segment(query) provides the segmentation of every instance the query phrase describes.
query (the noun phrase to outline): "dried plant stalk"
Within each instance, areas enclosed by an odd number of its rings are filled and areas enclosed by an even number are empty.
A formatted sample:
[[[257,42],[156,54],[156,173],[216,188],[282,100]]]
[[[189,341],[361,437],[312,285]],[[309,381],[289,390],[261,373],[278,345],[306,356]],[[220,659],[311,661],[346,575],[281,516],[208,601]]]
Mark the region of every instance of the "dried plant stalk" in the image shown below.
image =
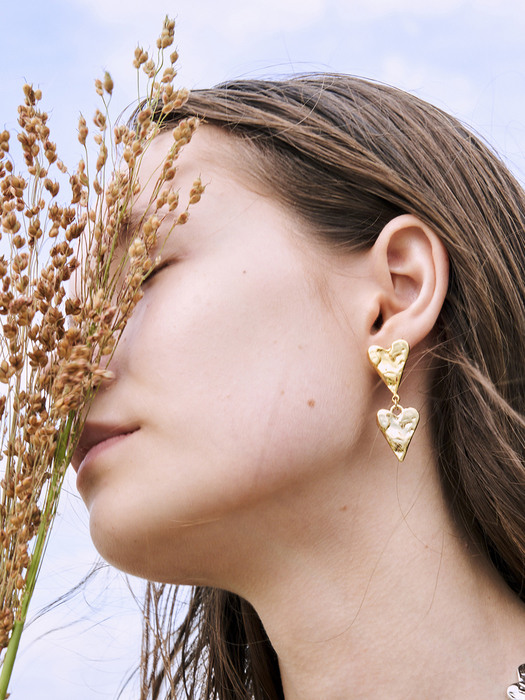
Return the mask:
[[[142,295],[141,286],[158,261],[159,227],[177,206],[179,198],[172,188],[176,157],[197,126],[197,119],[182,120],[173,132],[173,144],[166,157],[148,205],[134,231],[129,230],[129,215],[141,188],[139,173],[142,157],[170,111],[184,104],[189,92],[174,88],[176,52],[171,53],[168,66],[164,67],[164,50],[173,43],[174,22],[166,18],[157,45],[158,53],[155,59],[138,47],[133,63],[138,72],[147,74],[146,98],[140,101],[134,128],[121,125],[112,129],[109,107],[114,85],[108,72],[94,84],[104,106],[93,117],[94,140],[99,149],[93,173],[89,171],[87,153],[71,175],[57,157],[55,144],[50,139],[47,114],[40,109],[41,92],[24,85],[24,102],[19,109],[20,141],[26,170],[18,175],[9,151],[9,132],[0,133],[0,205],[1,237],[11,253],[0,257],[0,382],[3,387],[0,398],[3,473],[0,508],[0,650],[5,650],[0,677],[0,700],[5,697],[25,620],[57,506],[65,472],[79,440],[89,404],[101,383],[112,379],[107,366],[125,325]],[[68,174],[72,192],[67,205],[58,204],[60,173]],[[84,117],[79,118],[78,139],[85,148],[90,129]],[[204,187],[196,180],[188,206],[199,199]],[[171,221],[170,229],[187,221],[188,207]],[[66,286],[75,274],[75,297],[68,297]],[[116,255],[126,241],[127,254]]]

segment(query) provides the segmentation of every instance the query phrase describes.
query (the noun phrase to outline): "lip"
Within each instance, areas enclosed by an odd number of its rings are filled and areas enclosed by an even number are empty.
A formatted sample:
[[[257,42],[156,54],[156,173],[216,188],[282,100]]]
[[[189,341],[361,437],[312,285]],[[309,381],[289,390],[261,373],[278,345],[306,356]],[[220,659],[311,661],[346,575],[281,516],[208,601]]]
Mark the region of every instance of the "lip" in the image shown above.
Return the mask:
[[[88,423],[85,424],[78,446],[73,456],[71,463],[74,469],[77,473],[84,467],[89,460],[90,462],[102,452],[139,430],[137,425],[93,423]]]

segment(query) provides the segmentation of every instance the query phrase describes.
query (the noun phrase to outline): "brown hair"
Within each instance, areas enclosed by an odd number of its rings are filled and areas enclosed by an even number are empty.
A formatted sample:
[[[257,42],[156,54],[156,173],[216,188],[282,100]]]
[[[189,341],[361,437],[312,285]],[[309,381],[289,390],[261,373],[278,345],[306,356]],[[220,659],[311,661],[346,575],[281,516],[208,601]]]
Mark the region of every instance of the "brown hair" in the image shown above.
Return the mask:
[[[515,593],[525,599],[525,194],[504,165],[483,142],[451,116],[413,96],[391,87],[343,75],[307,75],[283,81],[243,80],[226,83],[212,89],[195,91],[173,119],[194,115],[227,131],[258,155],[248,160],[254,178],[309,225],[310,230],[328,245],[351,251],[370,247],[386,223],[400,213],[412,213],[438,233],[450,256],[450,284],[437,326],[430,409],[438,465],[452,511],[463,528],[493,562]],[[277,659],[256,613],[247,602],[225,591],[196,587],[193,592],[185,620],[176,632],[173,654],[178,666],[160,672],[155,681],[144,680],[154,697],[160,697],[161,678],[169,679],[167,697],[226,700],[283,698]]]

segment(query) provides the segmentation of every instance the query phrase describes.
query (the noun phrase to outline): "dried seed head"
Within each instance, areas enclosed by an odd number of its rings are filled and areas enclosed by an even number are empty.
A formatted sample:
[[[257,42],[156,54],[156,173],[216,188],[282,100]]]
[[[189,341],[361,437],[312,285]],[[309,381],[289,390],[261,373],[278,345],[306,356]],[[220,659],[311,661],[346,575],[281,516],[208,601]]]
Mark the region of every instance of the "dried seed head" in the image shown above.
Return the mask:
[[[10,133],[6,130],[5,130],[0,133],[0,147],[3,151],[7,153],[9,150],[9,145]]]
[[[163,190],[159,195],[156,200],[155,205],[155,207],[157,211],[160,209],[167,203],[169,195],[169,191],[167,190]]]
[[[7,384],[15,372],[14,368],[8,364],[4,359],[0,363],[0,382]]]
[[[154,61],[150,59],[149,59],[144,63],[143,70],[145,73],[149,78],[153,78],[156,72],[156,67]]]
[[[176,74],[176,72],[173,67],[169,67],[164,70],[163,76],[161,80],[162,83],[170,83],[174,78]]]
[[[178,192],[170,191],[167,201],[169,209],[169,211],[173,211],[177,208],[179,201],[179,196]]]
[[[84,145],[86,144],[86,139],[89,131],[87,125],[86,119],[82,115],[79,119],[78,128],[78,139],[81,144]]]
[[[94,114],[94,141],[98,147],[95,173],[82,161],[70,172],[58,158],[44,112],[38,110],[41,93],[28,85],[24,88],[25,99],[18,116],[21,129],[19,137],[28,177],[16,175],[9,153],[9,132],[0,132],[0,231],[9,235],[10,257],[0,257],[0,323],[4,345],[0,363],[0,382],[11,383],[0,395],[0,419],[7,407],[14,412],[16,431],[6,443],[4,464],[15,464],[15,471],[4,470],[3,493],[0,502],[0,571],[2,567],[2,550],[10,552],[5,569],[18,601],[26,584],[26,569],[30,564],[30,543],[42,518],[38,499],[45,482],[50,478],[59,432],[73,411],[85,415],[86,401],[100,383],[113,378],[101,360],[112,352],[130,314],[143,295],[142,284],[154,265],[152,255],[167,207],[171,212],[178,207],[178,195],[167,182],[176,175],[176,158],[181,147],[189,141],[198,121],[194,119],[183,120],[174,132],[173,147],[161,170],[138,234],[121,261],[112,260],[116,238],[141,189],[136,172],[142,155],[162,124],[161,108],[169,112],[187,100],[187,91],[174,89],[176,50],[166,63],[161,51],[173,43],[174,21],[166,19],[159,40],[159,61],[155,61],[140,47],[136,47],[134,65],[148,76],[148,96],[136,118],[134,131],[122,124],[106,134],[109,121],[106,108],[114,87],[109,72],[94,84],[105,105]],[[68,175],[72,194],[67,206],[58,206],[54,198],[61,193],[53,167]],[[0,644],[7,641],[17,608],[6,605],[0,614]],[[80,291],[77,299],[66,298],[66,282],[80,265],[80,271],[74,287]],[[89,133],[87,121],[81,116],[78,123],[78,141],[85,147]],[[19,384],[26,375],[32,377],[28,390],[15,391],[5,403],[14,379]],[[118,164],[121,153],[127,166],[110,179],[106,170],[109,162]],[[198,179],[190,191],[189,204],[197,202],[205,188]],[[55,238],[47,263],[38,257]],[[189,215],[184,210],[175,221],[182,224]],[[82,253],[81,264],[74,255],[76,245]]]
[[[195,180],[189,194],[189,204],[195,204],[200,200],[205,188],[202,184],[200,177],[196,180]]]
[[[15,273],[19,273],[28,267],[29,259],[29,254],[25,251],[14,256],[11,264],[12,268]]]
[[[56,144],[49,141],[46,141],[44,145],[44,154],[46,158],[50,164],[54,163],[57,159],[56,150]]]
[[[147,121],[151,119],[152,113],[152,109],[151,107],[147,107],[142,110],[141,110],[137,116],[137,123],[142,124]]]
[[[108,150],[106,145],[103,142],[100,146],[99,153],[96,164],[96,169],[97,173],[101,171],[105,164],[107,159],[108,154]]]
[[[106,118],[104,114],[99,110],[97,109],[94,116],[93,121],[96,127],[97,126],[100,130],[104,130],[106,125]]]
[[[147,52],[140,47],[135,48],[135,57],[133,61],[133,66],[136,68],[140,68],[140,66],[147,62],[149,57]]]
[[[156,233],[159,227],[160,227],[161,221],[157,215],[151,215],[145,222],[142,228],[143,233],[146,239],[152,234]]]
[[[112,94],[114,86],[114,83],[108,71],[106,71],[104,75],[104,79],[103,83],[104,89],[110,96]]]
[[[12,241],[12,245],[17,249],[18,249],[22,248],[25,244],[27,239],[23,238],[20,234],[18,234],[13,237]],[[0,272],[0,275],[5,273]]]
[[[16,216],[13,212],[7,214],[2,217],[2,228],[4,232],[9,234],[13,234],[17,233],[20,229],[21,225]]]
[[[49,191],[52,197],[56,197],[59,191],[59,184],[56,182],[54,182],[48,178],[46,178],[44,182],[44,185],[47,191]]]
[[[41,98],[41,92],[39,90],[40,95],[38,98],[37,93],[33,90],[32,86],[26,83],[23,87],[23,91],[25,98],[26,105],[30,106],[34,106],[37,100]]]
[[[133,240],[128,249],[128,254],[131,260],[132,261],[142,257],[142,256],[146,255],[146,247],[144,241],[138,237]]]
[[[174,32],[175,22],[167,18],[164,21],[164,25],[160,36],[156,43],[158,49],[163,49],[169,46],[173,43],[174,37]]]
[[[135,166],[136,160],[131,149],[129,147],[125,147],[123,154],[123,157],[127,164],[129,169],[131,169]]]

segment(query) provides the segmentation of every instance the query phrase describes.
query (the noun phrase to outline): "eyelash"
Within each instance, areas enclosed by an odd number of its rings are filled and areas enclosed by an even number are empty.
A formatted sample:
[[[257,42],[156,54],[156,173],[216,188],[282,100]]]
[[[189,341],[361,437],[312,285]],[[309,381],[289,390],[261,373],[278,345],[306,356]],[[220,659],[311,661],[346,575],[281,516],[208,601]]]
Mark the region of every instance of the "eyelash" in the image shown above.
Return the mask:
[[[152,267],[150,271],[147,276],[143,282],[143,285],[149,282],[160,272],[169,266],[172,261],[170,260],[166,260],[161,262],[157,265]]]

